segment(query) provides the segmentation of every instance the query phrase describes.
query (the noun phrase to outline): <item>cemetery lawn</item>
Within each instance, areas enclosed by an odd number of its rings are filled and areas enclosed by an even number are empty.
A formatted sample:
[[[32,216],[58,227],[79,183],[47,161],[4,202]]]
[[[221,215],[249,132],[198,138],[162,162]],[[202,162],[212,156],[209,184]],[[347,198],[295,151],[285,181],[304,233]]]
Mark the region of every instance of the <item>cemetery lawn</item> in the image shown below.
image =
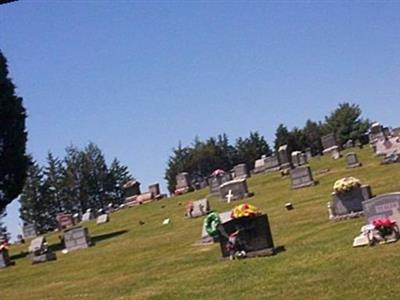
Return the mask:
[[[335,162],[328,157],[311,160],[310,164],[318,185],[297,190],[290,190],[290,179],[277,173],[255,175],[248,180],[249,190],[255,193],[254,197],[246,200],[268,214],[275,245],[285,247],[286,251],[271,257],[249,259],[238,261],[221,260],[219,245],[199,246],[193,244],[201,238],[202,218],[188,220],[184,218],[185,201],[200,199],[208,194],[208,189],[177,197],[123,210],[112,214],[110,223],[98,226],[93,222],[85,223],[96,243],[94,247],[65,254],[57,251],[58,260],[33,266],[25,255],[28,245],[11,246],[11,254],[17,265],[0,270],[0,299],[59,299],[272,299],[400,299],[400,285],[396,282],[400,276],[400,242],[394,244],[360,248],[352,248],[353,239],[365,222],[363,218],[334,222],[328,220],[327,206],[334,182],[345,176],[355,176],[365,183],[371,185],[373,194],[400,191],[400,165],[379,165],[380,159],[373,156],[369,148],[356,151],[363,167],[354,169],[346,169],[345,157]],[[222,212],[246,201],[239,201],[228,205],[213,197],[209,199],[212,209]],[[48,234],[48,243],[57,249],[58,233]],[[295,209],[287,212],[284,206],[285,202],[292,202]],[[164,218],[171,218],[171,225],[161,225]],[[326,168],[331,170],[327,173],[315,174]]]

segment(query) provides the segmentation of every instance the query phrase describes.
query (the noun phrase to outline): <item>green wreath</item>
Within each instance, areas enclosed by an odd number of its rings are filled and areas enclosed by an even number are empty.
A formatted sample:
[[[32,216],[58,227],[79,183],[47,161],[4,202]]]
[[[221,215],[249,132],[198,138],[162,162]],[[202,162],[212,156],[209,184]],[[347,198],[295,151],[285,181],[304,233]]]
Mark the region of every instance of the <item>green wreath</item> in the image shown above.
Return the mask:
[[[221,220],[218,213],[216,212],[212,212],[208,214],[204,220],[204,227],[207,233],[212,237],[217,237],[219,234],[218,227],[221,223]]]

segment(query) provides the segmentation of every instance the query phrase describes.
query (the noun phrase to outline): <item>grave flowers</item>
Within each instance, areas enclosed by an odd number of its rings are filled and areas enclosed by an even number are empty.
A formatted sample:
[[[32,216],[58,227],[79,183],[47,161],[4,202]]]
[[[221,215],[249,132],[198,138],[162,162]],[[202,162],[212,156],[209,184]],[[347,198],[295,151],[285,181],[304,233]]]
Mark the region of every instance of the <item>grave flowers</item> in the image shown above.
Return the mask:
[[[361,186],[361,184],[359,180],[353,177],[344,177],[344,178],[337,180],[334,185],[334,191],[338,193],[343,193],[347,192],[351,190],[355,187],[357,187]]]
[[[243,217],[253,217],[259,215],[260,213],[256,207],[252,205],[245,203],[235,207],[232,211],[231,216],[234,220],[235,219]]]
[[[399,236],[399,229],[397,225],[396,221],[393,221],[388,218],[384,218],[382,219],[378,219],[374,220],[372,225],[373,225],[375,230],[377,234],[373,236],[380,242],[392,242],[398,240]]]

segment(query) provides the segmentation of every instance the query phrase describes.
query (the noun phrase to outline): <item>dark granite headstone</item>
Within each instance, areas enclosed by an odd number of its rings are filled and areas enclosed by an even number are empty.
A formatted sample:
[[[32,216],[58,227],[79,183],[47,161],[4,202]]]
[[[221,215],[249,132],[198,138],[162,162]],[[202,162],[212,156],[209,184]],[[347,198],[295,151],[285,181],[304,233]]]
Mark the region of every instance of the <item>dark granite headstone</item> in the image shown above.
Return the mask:
[[[381,218],[389,218],[397,222],[397,224],[400,224],[400,193],[399,192],[395,193],[391,193],[380,195],[370,199],[363,202],[363,206],[364,212],[368,222],[371,223],[376,219]]]
[[[312,173],[310,167],[306,166],[302,166],[294,169],[290,170],[290,174],[292,185],[292,189],[302,188],[305,187],[315,185],[315,181],[313,179]]]
[[[358,160],[357,154],[352,152],[347,154],[346,155],[347,168],[353,168],[360,167],[361,165],[361,164]]]
[[[148,190],[148,191],[152,194],[153,198],[157,198],[161,194],[160,189],[159,183],[157,183],[149,185]]]
[[[87,228],[77,227],[69,229],[67,229],[64,233],[64,243],[67,250],[70,251],[86,248],[90,247],[92,244],[89,233]]]
[[[22,229],[23,233],[23,237],[26,239],[36,238],[37,234],[36,228],[34,224],[25,224]]]
[[[363,202],[372,197],[371,189],[369,185],[363,185],[360,187],[353,187],[350,191],[344,192],[336,192],[332,193],[331,207],[333,218],[344,217],[356,213],[363,211]]]
[[[124,195],[125,199],[128,198],[141,194],[140,187],[140,182],[135,180],[132,180],[123,185]]]
[[[231,193],[231,200],[236,200],[241,199],[247,196],[248,194],[248,190],[247,183],[246,179],[242,178],[244,179],[236,179],[225,183],[220,186],[220,195],[223,200],[227,200],[227,196]]]
[[[242,163],[243,164],[239,164],[234,167],[234,172],[235,176],[234,178],[236,179],[245,178],[249,177],[249,173],[246,164]]]
[[[227,248],[228,239],[229,235],[239,230],[238,241],[241,245],[244,251],[249,255],[254,252],[262,251],[268,250],[269,255],[274,253],[274,245],[270,227],[267,215],[261,215],[254,217],[245,217],[231,220],[219,226],[220,236],[220,246],[223,257],[228,257],[230,254]]]
[[[0,252],[0,270],[1,268],[5,268],[13,263],[11,261],[9,255],[9,254],[7,250],[3,250],[1,251]]]

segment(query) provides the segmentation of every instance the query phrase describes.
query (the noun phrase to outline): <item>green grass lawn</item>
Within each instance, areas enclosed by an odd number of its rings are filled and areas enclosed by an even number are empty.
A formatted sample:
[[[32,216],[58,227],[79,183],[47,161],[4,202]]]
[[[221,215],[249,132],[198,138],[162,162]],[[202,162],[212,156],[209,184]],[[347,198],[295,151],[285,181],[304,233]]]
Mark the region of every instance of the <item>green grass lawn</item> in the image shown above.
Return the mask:
[[[400,165],[380,166],[378,158],[373,157],[370,148],[356,151],[363,166],[356,169],[346,169],[345,158],[335,161],[327,157],[311,160],[311,167],[314,172],[327,168],[331,171],[314,177],[320,182],[317,186],[296,190],[290,190],[290,179],[281,177],[279,173],[257,175],[248,180],[249,190],[255,193],[254,197],[246,200],[268,214],[275,246],[285,246],[286,251],[274,256],[236,261],[221,260],[219,245],[195,246],[195,242],[200,239],[202,218],[189,220],[184,218],[185,201],[198,199],[207,195],[208,189],[118,212],[111,215],[111,222],[98,227],[92,222],[86,223],[92,236],[97,242],[94,247],[65,254],[57,251],[57,261],[34,265],[20,253],[27,250],[28,245],[13,246],[11,251],[17,265],[0,270],[0,299],[211,299],[400,299],[400,286],[396,281],[400,276],[400,243],[372,247],[352,248],[352,243],[364,222],[363,218],[334,222],[328,220],[327,206],[334,182],[342,177],[351,175],[370,185],[374,194],[400,191]],[[240,201],[228,205],[213,196],[210,200],[212,209],[222,212],[244,202]],[[58,235],[54,233],[48,236],[49,244],[56,244]],[[287,212],[284,206],[285,202],[293,202],[295,209]],[[162,225],[163,218],[171,218],[172,224]],[[137,223],[141,220],[146,223],[142,226]]]

